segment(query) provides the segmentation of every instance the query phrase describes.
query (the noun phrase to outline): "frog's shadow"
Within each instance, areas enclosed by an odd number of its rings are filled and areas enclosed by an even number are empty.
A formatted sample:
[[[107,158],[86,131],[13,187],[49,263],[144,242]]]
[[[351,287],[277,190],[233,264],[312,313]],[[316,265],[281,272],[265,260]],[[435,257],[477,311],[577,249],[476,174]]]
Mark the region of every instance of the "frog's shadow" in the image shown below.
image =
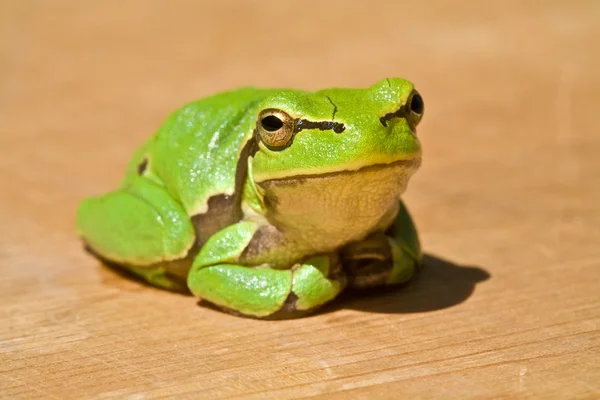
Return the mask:
[[[433,311],[451,307],[466,301],[474,292],[476,284],[488,279],[492,276],[482,268],[474,266],[462,266],[430,254],[425,254],[423,258],[423,267],[410,282],[399,287],[376,288],[368,290],[346,290],[332,304],[324,306],[320,313],[326,313],[340,309],[352,309],[367,312],[392,314],[397,313],[412,313]]]
[[[347,289],[331,303],[325,305],[312,314],[306,315],[300,314],[299,317],[309,318],[331,313],[344,309],[351,309],[365,312],[391,314],[426,312],[452,307],[465,301],[473,294],[476,284],[488,279],[492,276],[482,268],[474,266],[461,266],[431,254],[424,254],[423,259],[423,266],[412,280],[404,285],[358,290]],[[219,311],[223,310],[207,302],[199,301],[198,305],[211,309]]]
[[[433,311],[451,307],[466,301],[474,292],[476,284],[489,279],[491,275],[482,268],[474,266],[462,266],[431,254],[424,254],[423,259],[423,266],[411,281],[403,285],[383,288],[379,287],[367,290],[355,290],[347,289],[335,300],[319,309],[312,316],[322,315],[343,309],[350,309],[375,313],[412,313]],[[119,275],[149,286],[146,282],[113,263],[103,261],[104,266]],[[201,306],[222,311],[209,303],[200,301]],[[191,295],[188,291],[183,291],[179,294]],[[109,281],[113,283],[114,274]]]

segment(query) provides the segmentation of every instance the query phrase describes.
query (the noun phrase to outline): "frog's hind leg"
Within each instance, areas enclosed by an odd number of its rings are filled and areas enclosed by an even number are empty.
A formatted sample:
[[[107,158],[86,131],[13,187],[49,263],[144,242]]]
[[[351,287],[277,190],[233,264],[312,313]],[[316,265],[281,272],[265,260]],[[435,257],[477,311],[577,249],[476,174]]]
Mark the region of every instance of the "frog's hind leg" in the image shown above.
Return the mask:
[[[130,179],[125,186],[120,189],[102,196],[85,199],[80,205],[77,215],[77,231],[91,251],[103,260],[112,265],[117,265],[146,281],[161,288],[178,291],[185,290],[185,283],[172,278],[165,267],[174,260],[184,258],[194,244],[195,234],[189,218],[180,204],[168,194],[164,188],[144,178]]]
[[[352,243],[342,249],[341,254],[345,270],[348,276],[348,283],[350,287],[359,288],[367,288],[377,286],[399,284],[409,281],[420,266],[422,261],[422,257],[419,240],[414,224],[403,203],[400,202],[399,212],[392,226],[384,233],[374,233],[361,242]]]

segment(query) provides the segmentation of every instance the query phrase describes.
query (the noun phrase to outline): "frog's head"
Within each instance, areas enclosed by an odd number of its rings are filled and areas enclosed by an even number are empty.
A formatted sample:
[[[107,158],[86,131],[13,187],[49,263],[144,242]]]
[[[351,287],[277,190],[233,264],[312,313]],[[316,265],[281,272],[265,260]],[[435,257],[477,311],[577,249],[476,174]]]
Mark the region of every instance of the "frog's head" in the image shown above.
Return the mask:
[[[410,82],[397,78],[382,80],[368,89],[329,89],[317,92],[279,91],[265,98],[258,107],[255,135],[259,148],[252,161],[252,177],[262,195],[271,215],[283,225],[304,227],[312,224],[319,228],[340,224],[347,227],[350,220],[368,230],[381,223],[381,219],[397,207],[399,197],[404,191],[410,177],[420,165],[421,154],[420,143],[416,136],[416,128],[423,114],[423,101]]]

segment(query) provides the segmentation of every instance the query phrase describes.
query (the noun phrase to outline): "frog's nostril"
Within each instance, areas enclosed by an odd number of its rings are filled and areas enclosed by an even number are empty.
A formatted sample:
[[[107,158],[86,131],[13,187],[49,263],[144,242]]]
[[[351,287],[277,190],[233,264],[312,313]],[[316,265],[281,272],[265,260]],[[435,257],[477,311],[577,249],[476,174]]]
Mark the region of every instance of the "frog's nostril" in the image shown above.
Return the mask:
[[[417,114],[422,114],[424,109],[424,104],[422,98],[419,94],[415,94],[411,99],[410,106],[411,111]]]

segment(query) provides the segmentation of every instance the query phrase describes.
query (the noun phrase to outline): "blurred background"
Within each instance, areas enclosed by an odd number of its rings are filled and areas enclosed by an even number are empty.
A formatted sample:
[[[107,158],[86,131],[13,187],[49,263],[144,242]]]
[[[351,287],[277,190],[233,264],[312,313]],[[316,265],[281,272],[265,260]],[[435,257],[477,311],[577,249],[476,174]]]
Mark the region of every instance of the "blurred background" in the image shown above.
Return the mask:
[[[598,268],[600,257],[600,137],[597,118],[600,107],[600,0],[316,1],[0,0],[0,314],[12,318],[0,331],[7,360],[2,362],[15,395],[44,391],[56,397],[137,393],[132,387],[146,381],[148,388],[163,379],[197,389],[208,383],[225,388],[227,375],[219,366],[231,367],[239,386],[222,390],[221,394],[243,393],[248,387],[274,391],[281,384],[310,386],[313,394],[342,388],[329,380],[350,377],[343,388],[398,380],[398,386],[381,388],[382,397],[400,388],[406,393],[463,393],[462,399],[471,396],[511,397],[526,389],[556,395],[566,388],[573,397],[598,394]],[[425,251],[453,263],[455,267],[426,269],[421,283],[395,294],[310,319],[273,325],[233,318],[194,305],[193,300],[142,287],[100,267],[82,248],[73,231],[75,207],[83,197],[111,190],[118,183],[130,155],[174,109],[194,99],[241,86],[290,87],[311,90],[335,86],[364,88],[389,75],[412,80],[425,101],[425,114],[418,133],[424,148],[423,165],[412,180],[405,198],[420,231]],[[397,308],[445,296],[453,299],[443,311],[409,315]],[[352,342],[352,346],[321,345],[320,328],[335,326],[335,336]],[[464,273],[466,264],[479,267],[492,278],[477,284]],[[113,349],[138,357],[132,365],[119,364]],[[278,343],[262,344],[266,329],[280,329]],[[402,381],[411,374],[429,376],[425,381]],[[83,378],[65,379],[89,365]],[[288,383],[268,379],[289,372]],[[226,353],[232,340],[238,342],[238,352]],[[211,346],[195,341],[198,331]],[[162,367],[159,378],[147,371]],[[403,347],[412,349],[393,358]]]
[[[576,201],[572,186],[592,172],[580,165],[587,154],[597,151],[596,110],[599,104],[600,1],[513,1],[491,2],[467,1],[218,1],[55,1],[1,1],[1,70],[2,168],[10,180],[4,194],[17,200],[9,208],[62,225],[73,221],[61,214],[49,215],[47,209],[66,208],[73,211],[79,198],[115,186],[133,149],[151,135],[168,113],[187,102],[220,91],[246,85],[314,89],[334,86],[365,87],[387,76],[399,76],[413,81],[425,100],[426,115],[418,131],[424,146],[424,163],[406,195],[428,240],[437,241],[436,233],[455,229],[457,224],[475,229],[505,226],[511,218],[532,221],[545,220],[549,217],[528,199],[553,204],[560,192],[561,202]]]

